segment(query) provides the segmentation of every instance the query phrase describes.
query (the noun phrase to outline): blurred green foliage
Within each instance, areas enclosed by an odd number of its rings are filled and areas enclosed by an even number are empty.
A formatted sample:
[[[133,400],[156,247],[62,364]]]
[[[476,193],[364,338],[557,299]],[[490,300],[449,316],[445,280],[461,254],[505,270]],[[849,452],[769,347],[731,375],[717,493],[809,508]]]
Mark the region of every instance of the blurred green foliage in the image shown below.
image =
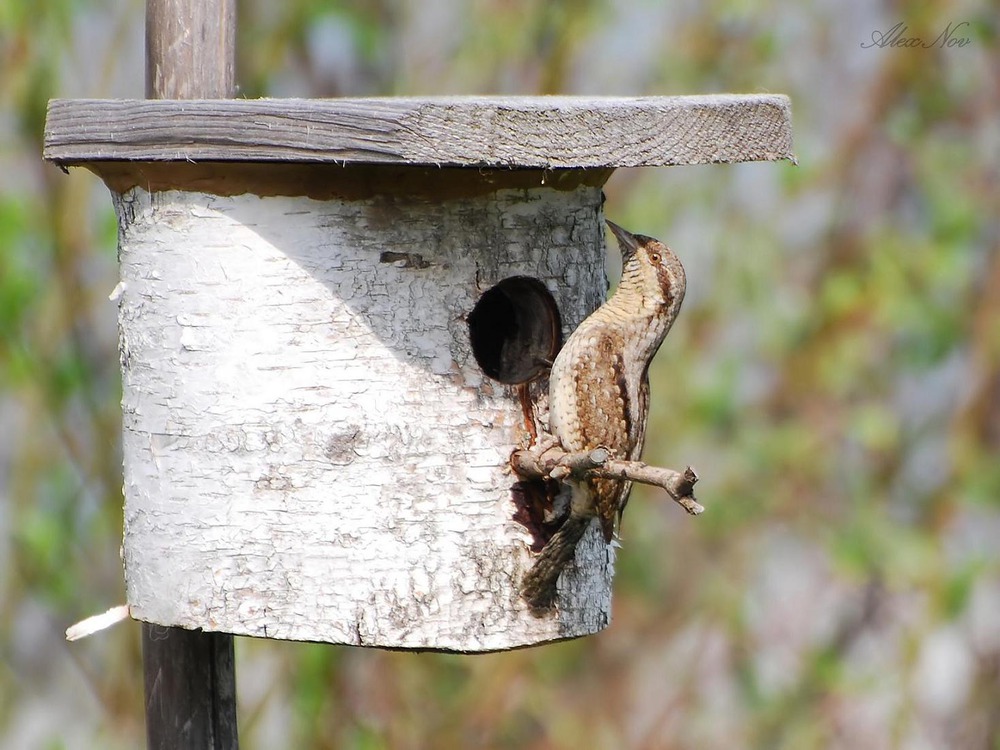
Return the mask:
[[[244,747],[335,748],[503,747],[1000,748],[1000,239],[1000,55],[996,7],[960,0],[804,6],[777,0],[766,14],[739,0],[668,6],[648,2],[485,0],[418,5],[397,0],[240,2],[239,75],[242,96],[480,93],[681,94],[773,90],[792,96],[800,165],[746,165],[618,172],[608,184],[607,214],[624,225],[669,241],[688,266],[690,289],[683,313],[654,365],[650,461],[700,468],[706,515],[691,521],[652,492],[637,490],[625,518],[613,626],[600,637],[480,658],[238,640],[241,730]],[[45,104],[53,96],[141,96],[141,2],[7,0],[0,9],[0,338],[0,559],[0,747],[134,747],[142,743],[141,668],[135,626],[68,647],[61,639],[65,625],[121,600],[119,397],[114,309],[106,297],[115,285],[114,222],[105,191],[89,173],[62,174],[39,161]],[[899,20],[911,35],[932,41],[948,23],[966,21],[970,45],[956,49],[861,48]]]

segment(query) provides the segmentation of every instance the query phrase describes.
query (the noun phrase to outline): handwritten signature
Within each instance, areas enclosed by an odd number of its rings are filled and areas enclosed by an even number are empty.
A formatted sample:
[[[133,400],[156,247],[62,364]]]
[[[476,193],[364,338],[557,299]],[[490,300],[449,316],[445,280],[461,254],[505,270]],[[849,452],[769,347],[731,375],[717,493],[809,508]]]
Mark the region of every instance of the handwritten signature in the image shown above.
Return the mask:
[[[970,44],[972,40],[968,37],[958,35],[960,29],[964,26],[969,26],[969,21],[964,21],[957,24],[948,23],[946,27],[934,40],[929,42],[918,36],[906,37],[907,27],[902,21],[897,23],[887,31],[874,30],[871,35],[871,42],[862,42],[860,46],[864,48],[908,47],[913,48],[949,48],[954,47],[961,48]]]

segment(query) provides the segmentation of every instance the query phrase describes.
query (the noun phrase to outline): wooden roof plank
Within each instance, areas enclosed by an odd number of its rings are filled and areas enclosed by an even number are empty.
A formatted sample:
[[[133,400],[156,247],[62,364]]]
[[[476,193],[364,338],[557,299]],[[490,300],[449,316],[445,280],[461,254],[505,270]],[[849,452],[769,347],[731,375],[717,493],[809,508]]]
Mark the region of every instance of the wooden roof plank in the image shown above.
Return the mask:
[[[534,168],[585,168],[655,166],[793,159],[790,102],[786,96],[765,94],[727,95],[663,97],[473,97],[219,100],[118,100],[58,99],[50,101],[45,132],[44,158],[64,165],[100,161],[205,161],[354,163],[434,166]]]

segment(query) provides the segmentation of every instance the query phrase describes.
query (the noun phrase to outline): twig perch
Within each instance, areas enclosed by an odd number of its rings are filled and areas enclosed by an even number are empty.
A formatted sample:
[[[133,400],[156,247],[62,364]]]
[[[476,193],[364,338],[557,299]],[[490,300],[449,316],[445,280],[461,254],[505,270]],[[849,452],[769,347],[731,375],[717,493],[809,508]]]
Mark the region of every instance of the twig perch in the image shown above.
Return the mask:
[[[644,462],[614,459],[603,446],[589,451],[565,452],[551,439],[532,450],[519,450],[512,453],[510,461],[513,469],[522,479],[535,480],[581,480],[591,477],[636,482],[660,487],[690,514],[697,515],[705,510],[694,497],[693,488],[698,479],[697,473],[689,466],[682,472],[648,465]],[[593,509],[582,511],[573,507],[568,517],[555,534],[548,540],[522,584],[522,596],[536,613],[543,613],[551,608],[555,599],[558,577],[575,554],[576,546],[593,519]]]
[[[566,452],[558,447],[550,447],[540,454],[527,450],[516,450],[511,457],[512,468],[521,477],[527,479],[543,479],[548,478],[560,480],[569,477],[580,480],[589,477],[616,479],[661,487],[690,514],[697,515],[704,511],[704,507],[694,499],[693,488],[699,477],[692,467],[688,467],[682,472],[649,465],[643,462],[613,459],[607,449],[600,447],[590,451]]]

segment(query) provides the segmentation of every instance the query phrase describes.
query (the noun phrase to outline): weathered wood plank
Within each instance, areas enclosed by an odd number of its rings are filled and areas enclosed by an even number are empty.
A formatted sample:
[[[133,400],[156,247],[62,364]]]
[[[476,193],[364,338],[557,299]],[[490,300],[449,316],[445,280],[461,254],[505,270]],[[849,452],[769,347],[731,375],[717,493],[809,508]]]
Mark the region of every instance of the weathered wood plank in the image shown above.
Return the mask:
[[[416,98],[209,100],[51,100],[45,131],[45,158],[65,165],[114,160],[141,161],[277,161],[487,167],[580,168],[656,166],[793,159],[789,98],[781,95],[713,95],[709,96],[619,98],[544,97],[484,98]]]

